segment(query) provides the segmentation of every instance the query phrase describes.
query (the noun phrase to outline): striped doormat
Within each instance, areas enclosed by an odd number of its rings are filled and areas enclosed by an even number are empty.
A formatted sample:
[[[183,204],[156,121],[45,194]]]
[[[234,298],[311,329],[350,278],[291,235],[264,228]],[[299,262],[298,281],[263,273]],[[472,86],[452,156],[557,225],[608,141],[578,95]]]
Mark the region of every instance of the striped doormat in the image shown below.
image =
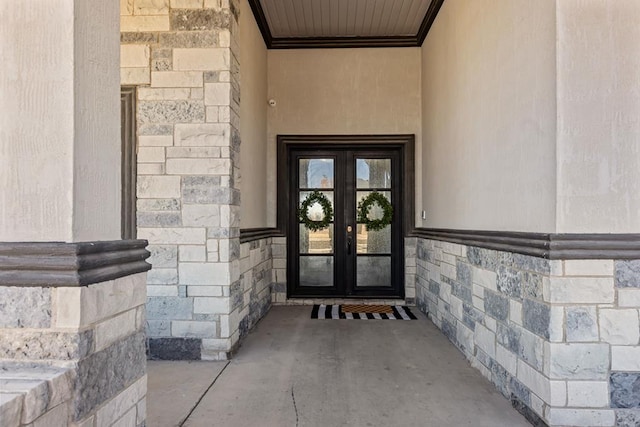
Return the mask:
[[[373,320],[378,319],[383,320],[414,320],[418,318],[411,312],[409,308],[405,306],[379,305],[327,305],[321,304],[319,305],[314,305],[311,314],[311,319],[352,319]]]

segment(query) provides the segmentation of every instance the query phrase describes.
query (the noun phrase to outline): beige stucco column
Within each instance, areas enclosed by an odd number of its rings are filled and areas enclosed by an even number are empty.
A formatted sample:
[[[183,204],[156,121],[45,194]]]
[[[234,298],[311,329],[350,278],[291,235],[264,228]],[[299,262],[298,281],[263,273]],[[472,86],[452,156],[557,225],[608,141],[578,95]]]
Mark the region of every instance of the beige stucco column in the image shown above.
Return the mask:
[[[13,2],[3,0],[0,4],[0,56],[4,62],[0,77],[0,241],[67,241],[110,240],[120,238],[120,183],[119,6],[117,2],[97,0],[63,0],[47,1],[29,0]]]

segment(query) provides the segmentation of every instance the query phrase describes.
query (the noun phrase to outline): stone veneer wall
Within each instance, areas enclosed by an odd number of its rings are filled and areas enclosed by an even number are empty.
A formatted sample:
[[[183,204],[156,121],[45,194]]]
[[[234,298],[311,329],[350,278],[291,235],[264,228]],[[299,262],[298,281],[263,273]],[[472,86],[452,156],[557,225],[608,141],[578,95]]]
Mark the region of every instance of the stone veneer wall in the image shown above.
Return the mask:
[[[233,325],[237,325],[240,340],[246,335],[271,308],[272,300],[272,277],[273,273],[272,238],[268,238],[240,244],[240,282],[238,291],[232,289],[232,310]]]
[[[417,239],[417,305],[487,378],[531,420],[543,421],[551,426],[640,426],[640,261],[592,260],[551,261],[539,258],[431,240]]]
[[[240,90],[238,31],[238,3],[234,0],[122,0],[121,19],[122,63],[122,84],[138,86],[138,237],[148,240],[153,268],[148,277],[148,328],[151,357],[163,359],[224,359],[240,339],[240,317],[237,313],[241,284],[239,228],[240,203],[239,180],[239,112]]]
[[[145,322],[146,272],[85,287],[0,287],[0,389],[0,423],[3,427],[26,426],[60,426],[73,425],[110,426],[115,425],[144,426],[146,418],[146,389]]]

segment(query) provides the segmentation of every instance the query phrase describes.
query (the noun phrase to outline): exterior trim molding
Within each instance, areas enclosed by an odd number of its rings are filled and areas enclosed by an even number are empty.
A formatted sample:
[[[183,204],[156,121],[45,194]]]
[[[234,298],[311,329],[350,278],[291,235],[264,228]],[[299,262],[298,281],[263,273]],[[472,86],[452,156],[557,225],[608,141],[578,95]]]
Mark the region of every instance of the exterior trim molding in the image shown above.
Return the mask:
[[[274,227],[263,227],[265,228],[260,228],[240,229],[240,243],[246,243],[263,239],[275,237],[285,237],[284,232]]]
[[[554,260],[603,259],[640,259],[640,234],[563,234],[520,232],[464,230],[425,228],[415,228],[407,237],[417,237],[426,239],[437,240],[502,251],[518,253],[531,256]]]
[[[48,242],[0,243],[0,286],[74,287],[85,286],[151,270],[151,265],[146,261],[150,254],[146,247],[149,243],[145,240],[120,240],[115,241],[81,242],[76,243]]]
[[[259,0],[248,0],[267,49],[300,49],[323,48],[361,48],[406,47],[420,47],[423,43],[445,0],[433,0],[430,5],[416,35],[406,36],[359,37],[273,37],[265,13]]]

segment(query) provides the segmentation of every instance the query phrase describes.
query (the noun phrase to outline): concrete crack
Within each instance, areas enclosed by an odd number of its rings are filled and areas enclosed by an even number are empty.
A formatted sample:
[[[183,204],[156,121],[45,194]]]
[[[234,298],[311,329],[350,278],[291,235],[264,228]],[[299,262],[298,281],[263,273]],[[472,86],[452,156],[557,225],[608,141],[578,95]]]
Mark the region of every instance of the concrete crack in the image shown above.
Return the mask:
[[[294,387],[292,385],[291,391],[291,395],[295,412],[296,418],[296,427],[298,427],[299,423],[299,416],[296,402],[295,397],[294,391]]]
[[[193,413],[202,401],[206,395],[211,389],[218,379],[229,365],[231,363],[228,361],[222,369],[207,388],[202,394],[186,416],[180,421],[177,427],[183,427]]]

